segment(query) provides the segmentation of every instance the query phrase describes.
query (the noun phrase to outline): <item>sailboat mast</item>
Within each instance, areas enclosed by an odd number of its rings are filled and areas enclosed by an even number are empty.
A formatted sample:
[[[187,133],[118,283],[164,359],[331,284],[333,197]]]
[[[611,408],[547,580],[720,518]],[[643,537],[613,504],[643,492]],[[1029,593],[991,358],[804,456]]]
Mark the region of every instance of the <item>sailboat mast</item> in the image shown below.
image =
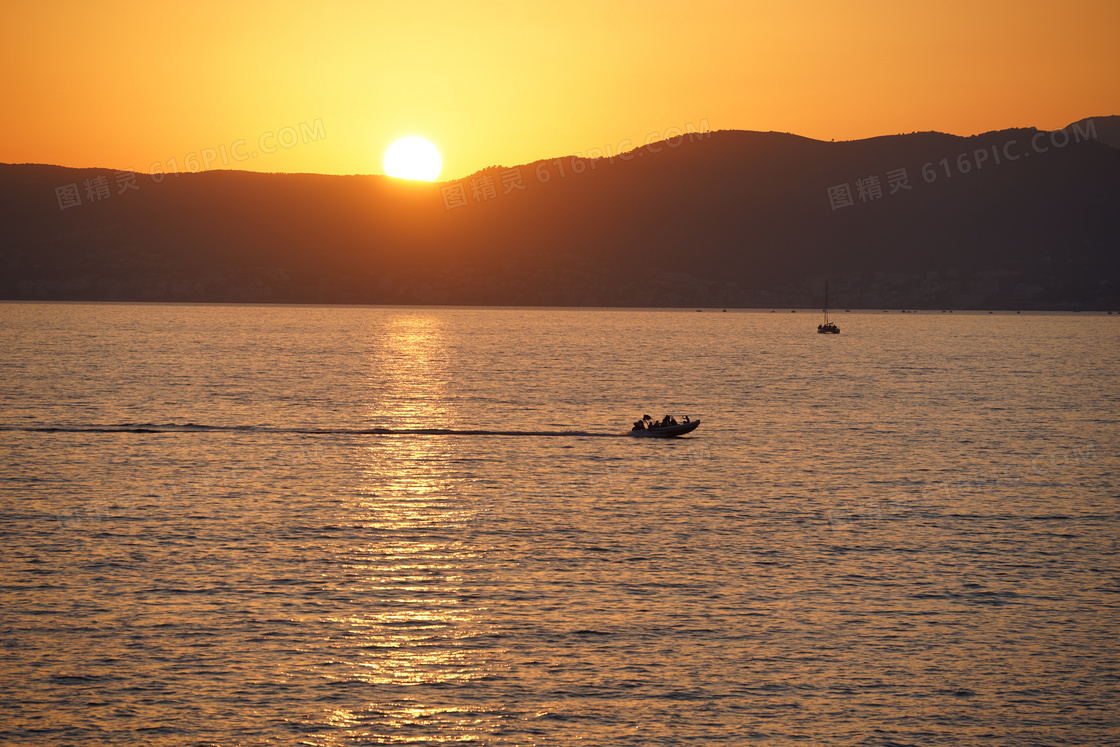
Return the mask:
[[[828,322],[828,309],[829,305],[828,294],[828,284],[826,279],[825,288],[825,299],[824,310],[825,324],[829,323]]]

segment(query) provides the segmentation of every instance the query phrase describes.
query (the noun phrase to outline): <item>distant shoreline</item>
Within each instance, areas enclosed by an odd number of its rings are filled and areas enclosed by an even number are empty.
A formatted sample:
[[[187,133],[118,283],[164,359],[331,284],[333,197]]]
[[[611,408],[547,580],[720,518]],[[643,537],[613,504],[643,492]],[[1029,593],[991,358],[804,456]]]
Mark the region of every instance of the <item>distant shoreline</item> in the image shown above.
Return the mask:
[[[718,313],[767,313],[816,315],[823,310],[814,308],[764,307],[628,306],[579,306],[502,304],[385,304],[369,303],[221,301],[65,299],[22,299],[0,298],[0,305],[64,305],[133,306],[137,305],[201,307],[314,308],[427,309],[452,310],[597,311],[632,311]],[[958,315],[1045,316],[1120,316],[1120,309],[1027,308],[1015,309],[996,308],[914,309],[851,308],[829,310],[833,316],[894,314],[899,315]]]

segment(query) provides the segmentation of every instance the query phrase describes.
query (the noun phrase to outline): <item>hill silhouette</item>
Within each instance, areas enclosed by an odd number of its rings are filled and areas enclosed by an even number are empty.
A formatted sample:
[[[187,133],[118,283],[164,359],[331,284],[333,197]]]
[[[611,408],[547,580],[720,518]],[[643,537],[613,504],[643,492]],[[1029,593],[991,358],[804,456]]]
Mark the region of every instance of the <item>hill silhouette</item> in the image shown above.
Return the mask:
[[[324,303],[648,306],[818,306],[823,279],[828,276],[836,305],[849,307],[1112,309],[1120,306],[1120,117],[1094,117],[1053,132],[1016,128],[969,137],[929,132],[829,143],[788,134],[739,131],[689,133],[611,158],[556,158],[513,167],[493,167],[456,181],[425,184],[380,177],[214,171],[164,176],[40,165],[0,164],[0,298],[13,299]]]

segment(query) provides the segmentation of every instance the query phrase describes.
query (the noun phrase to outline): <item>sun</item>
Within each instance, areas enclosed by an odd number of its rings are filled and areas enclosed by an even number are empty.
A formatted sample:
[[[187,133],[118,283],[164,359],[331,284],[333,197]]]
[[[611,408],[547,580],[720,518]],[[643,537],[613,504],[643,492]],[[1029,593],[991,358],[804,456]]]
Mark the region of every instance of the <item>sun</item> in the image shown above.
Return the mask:
[[[439,151],[431,142],[419,136],[408,136],[395,141],[386,151],[383,158],[384,172],[390,176],[405,179],[428,181],[434,181],[440,173],[442,161]]]

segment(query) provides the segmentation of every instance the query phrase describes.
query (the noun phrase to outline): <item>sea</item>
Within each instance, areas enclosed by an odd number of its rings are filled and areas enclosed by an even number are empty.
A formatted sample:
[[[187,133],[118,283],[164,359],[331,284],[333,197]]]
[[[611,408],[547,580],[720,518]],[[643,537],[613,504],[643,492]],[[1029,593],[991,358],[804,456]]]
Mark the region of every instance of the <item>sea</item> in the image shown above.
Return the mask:
[[[815,310],[477,308],[5,303],[0,306],[0,739],[3,745],[303,745],[1094,745],[1120,742],[1120,315],[856,310],[832,314],[842,334],[817,335]],[[702,421],[689,436],[664,440],[627,437],[632,422],[647,414]]]

